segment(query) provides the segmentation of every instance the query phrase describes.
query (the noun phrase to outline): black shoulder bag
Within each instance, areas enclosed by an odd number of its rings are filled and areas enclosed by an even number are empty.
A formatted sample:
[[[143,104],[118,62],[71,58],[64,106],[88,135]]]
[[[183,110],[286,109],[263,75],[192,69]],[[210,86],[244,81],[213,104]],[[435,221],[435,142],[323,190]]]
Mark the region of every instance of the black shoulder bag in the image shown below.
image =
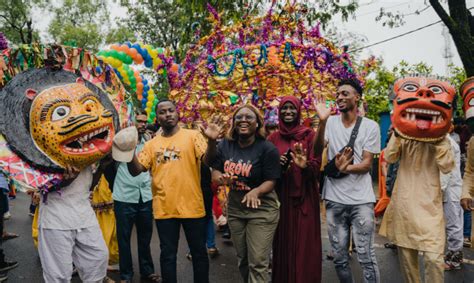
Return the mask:
[[[339,179],[344,177],[348,175],[348,174],[340,172],[337,167],[335,161],[336,157],[333,158],[333,159],[328,162],[324,169],[324,174],[329,177],[332,178]],[[351,133],[351,135],[349,143],[338,152],[342,153],[345,148],[349,147],[353,150],[354,150],[354,146],[362,119],[363,118],[359,116],[357,119],[356,123]]]

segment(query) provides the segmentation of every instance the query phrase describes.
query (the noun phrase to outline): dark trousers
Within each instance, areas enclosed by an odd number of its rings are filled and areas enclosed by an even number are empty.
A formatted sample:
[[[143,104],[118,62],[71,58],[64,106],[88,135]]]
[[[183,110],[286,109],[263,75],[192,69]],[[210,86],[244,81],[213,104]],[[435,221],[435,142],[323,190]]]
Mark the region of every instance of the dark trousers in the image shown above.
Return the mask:
[[[136,225],[139,266],[141,276],[146,277],[154,273],[154,267],[151,255],[150,244],[152,236],[153,226],[152,201],[144,202],[143,203],[140,198],[140,203],[127,203],[118,201],[114,201],[114,208],[116,220],[117,237],[119,250],[119,263],[121,280],[131,280],[133,276],[133,266],[131,250],[131,235],[133,226]]]
[[[5,261],[5,256],[3,250],[3,241],[4,223],[3,214],[2,212],[0,215],[0,267],[4,265]],[[3,189],[0,188],[0,211],[3,212],[5,209],[5,205],[4,207],[5,201],[5,200],[8,196],[7,195],[3,193]]]
[[[207,219],[204,217],[195,219],[176,219],[178,218],[156,220],[157,229],[160,240],[160,246],[161,250],[160,261],[163,283],[176,283],[177,279],[176,268],[178,246],[181,226],[182,224],[192,257],[194,278],[195,283],[209,283],[209,261],[206,246],[206,227]]]

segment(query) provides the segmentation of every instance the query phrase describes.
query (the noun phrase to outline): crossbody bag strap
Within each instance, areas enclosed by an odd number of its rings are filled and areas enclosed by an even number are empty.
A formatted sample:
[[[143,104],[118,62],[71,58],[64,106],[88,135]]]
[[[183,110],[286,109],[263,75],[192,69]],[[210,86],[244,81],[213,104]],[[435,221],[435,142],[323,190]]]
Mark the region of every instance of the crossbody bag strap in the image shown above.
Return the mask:
[[[360,126],[362,121],[362,117],[358,116],[356,122],[356,123],[351,133],[350,141],[349,142],[347,146],[353,148],[355,143],[356,138],[357,138]]]

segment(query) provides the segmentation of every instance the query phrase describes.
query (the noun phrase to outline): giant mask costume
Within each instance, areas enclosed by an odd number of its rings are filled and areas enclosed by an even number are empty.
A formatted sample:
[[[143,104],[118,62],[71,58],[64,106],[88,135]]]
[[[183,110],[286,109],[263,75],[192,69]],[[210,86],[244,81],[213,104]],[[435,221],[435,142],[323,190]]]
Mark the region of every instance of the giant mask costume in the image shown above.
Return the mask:
[[[460,95],[462,96],[463,102],[463,108],[465,115],[466,122],[471,132],[474,132],[474,77],[470,77],[461,85],[460,90]]]
[[[0,129],[12,150],[33,167],[49,172],[62,172],[67,164],[82,169],[96,162],[108,154],[112,146],[113,137],[119,125],[118,114],[107,94],[95,85],[68,71],[47,68],[29,70],[15,76],[0,92]]]
[[[396,132],[401,136],[407,139],[422,141],[435,141],[443,139],[450,129],[455,93],[455,89],[447,82],[437,79],[413,76],[400,79],[395,82],[394,87],[395,98],[394,101],[394,110],[392,122]]]

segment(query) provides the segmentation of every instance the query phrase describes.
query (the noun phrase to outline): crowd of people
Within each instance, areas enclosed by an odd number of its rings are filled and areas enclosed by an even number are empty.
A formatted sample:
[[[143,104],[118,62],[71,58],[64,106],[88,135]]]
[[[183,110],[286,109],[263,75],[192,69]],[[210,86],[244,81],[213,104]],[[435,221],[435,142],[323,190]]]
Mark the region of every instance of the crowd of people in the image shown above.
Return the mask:
[[[374,208],[376,201],[371,173],[374,158],[381,152],[381,138],[378,123],[359,115],[358,108],[363,92],[358,80],[340,80],[336,94],[336,102],[341,115],[332,115],[324,102],[315,102],[319,123],[303,123],[301,101],[292,95],[281,99],[276,119],[265,119],[253,105],[242,105],[234,111],[228,122],[221,116],[214,116],[208,121],[196,122],[193,130],[181,126],[177,108],[172,100],[161,100],[156,106],[157,127],[147,124],[147,112],[138,110],[134,116],[134,126],[124,128],[116,134],[111,154],[96,166],[80,170],[67,166],[60,194],[52,191],[47,197],[35,195],[29,213],[36,218],[33,227],[37,232],[37,245],[45,282],[69,282],[75,270],[84,282],[108,282],[107,272],[117,263],[121,282],[132,282],[134,275],[131,244],[133,226],[136,231],[140,277],[145,282],[177,282],[177,255],[180,230],[184,230],[189,250],[188,257],[192,262],[195,282],[209,282],[209,258],[219,253],[215,243],[215,226],[228,227],[235,250],[242,282],[322,282],[321,205],[324,200],[331,255],[340,282],[355,282],[350,265],[350,245],[362,269],[364,282],[380,282],[380,274],[374,246],[376,223]],[[471,134],[462,123],[455,123],[448,138],[434,146],[405,140],[391,131],[381,159],[385,181],[384,188],[395,202],[388,208],[380,233],[389,237],[386,247],[398,248],[402,273],[406,282],[419,282],[418,253],[423,252],[426,282],[443,282],[443,271],[462,268],[462,246],[470,246],[470,211],[464,213],[460,205],[466,146]],[[436,196],[417,195],[416,186],[441,187],[443,212],[434,207],[413,211],[411,202],[426,202],[423,207],[429,207]],[[160,247],[160,275],[156,272],[150,249],[154,223],[157,229]],[[17,266],[17,262],[6,261],[0,249],[0,275]],[[419,221],[429,221],[432,230],[416,231],[420,226],[412,217],[414,213],[420,214]],[[8,188],[8,182],[0,175],[0,188]],[[410,169],[413,164],[423,165],[422,171]],[[413,151],[426,153],[420,161]],[[0,200],[0,211],[5,212],[4,201]],[[224,193],[224,201],[219,203],[217,196]],[[437,181],[425,182],[434,176],[440,176]],[[411,237],[419,234],[423,235],[415,242]],[[446,254],[443,247],[446,239],[448,244]],[[0,226],[3,234],[3,217]]]

